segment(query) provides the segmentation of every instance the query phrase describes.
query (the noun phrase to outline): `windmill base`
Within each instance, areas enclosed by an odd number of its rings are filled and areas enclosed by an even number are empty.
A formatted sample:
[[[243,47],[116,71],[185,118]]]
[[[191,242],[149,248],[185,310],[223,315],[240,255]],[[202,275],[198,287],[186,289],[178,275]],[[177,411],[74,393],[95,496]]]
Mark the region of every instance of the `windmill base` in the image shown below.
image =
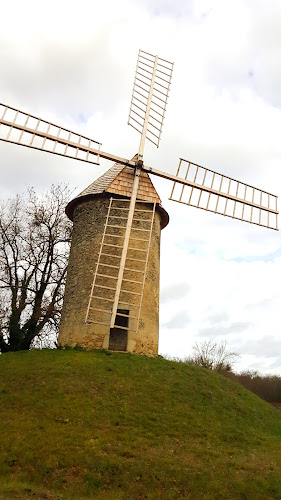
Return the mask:
[[[134,338],[130,333],[126,334],[126,343],[116,341],[116,336],[111,343],[110,341],[111,333],[105,331],[104,334],[94,334],[92,329],[86,328],[92,325],[85,325],[84,336],[81,335],[81,329],[79,329],[79,339],[77,343],[77,334],[75,334],[75,330],[71,332],[73,334],[64,339],[64,335],[60,335],[59,344],[60,347],[80,347],[87,350],[102,349],[111,350],[115,352],[125,352],[135,354],[140,354],[153,357],[158,355],[158,342],[154,344],[152,340],[141,338]]]

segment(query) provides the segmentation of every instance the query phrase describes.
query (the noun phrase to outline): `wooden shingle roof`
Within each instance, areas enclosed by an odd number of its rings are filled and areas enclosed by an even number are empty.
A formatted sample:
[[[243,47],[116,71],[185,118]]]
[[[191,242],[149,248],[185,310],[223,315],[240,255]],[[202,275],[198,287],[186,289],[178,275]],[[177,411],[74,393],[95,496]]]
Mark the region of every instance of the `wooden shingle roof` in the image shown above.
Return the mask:
[[[73,212],[76,205],[90,197],[105,193],[113,194],[127,198],[131,198],[134,173],[132,168],[116,163],[100,177],[91,184],[72,200],[68,204],[65,211],[68,217],[73,221]],[[150,202],[155,202],[160,206],[161,201],[157,192],[149,176],[146,172],[141,172],[140,176],[137,199]],[[168,215],[161,206],[160,208],[161,212],[164,211],[167,216],[163,228],[168,222]],[[137,155],[135,155],[132,160],[136,160]]]
[[[96,194],[100,194],[106,191],[109,186],[123,169],[124,169],[124,165],[118,164],[116,163],[108,170],[85,189],[79,194],[77,195],[75,199],[86,195]]]
[[[129,167],[124,167],[118,174],[105,190],[106,192],[126,197],[131,197],[132,193],[132,187],[133,183],[134,173],[133,169]],[[149,176],[146,172],[141,172],[140,177],[137,198],[144,201],[153,202],[159,203],[160,205],[161,201],[156,190],[155,189]]]

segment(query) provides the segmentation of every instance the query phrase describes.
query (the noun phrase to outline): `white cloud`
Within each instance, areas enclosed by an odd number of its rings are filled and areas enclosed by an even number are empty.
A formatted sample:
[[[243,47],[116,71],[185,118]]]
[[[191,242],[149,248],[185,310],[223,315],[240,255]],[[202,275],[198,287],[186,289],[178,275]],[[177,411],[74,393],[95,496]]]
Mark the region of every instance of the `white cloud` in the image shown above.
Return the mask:
[[[164,286],[162,290],[161,291],[161,302],[163,303],[180,299],[185,295],[186,295],[190,292],[190,288],[188,284],[184,282],[182,283],[177,283],[167,287]]]
[[[191,319],[188,312],[185,310],[178,314],[173,317],[163,325],[166,328],[174,330],[178,328],[182,329],[186,327],[189,322],[190,324],[191,320]]]
[[[243,322],[235,322],[231,324],[226,326],[227,325],[221,325],[221,324],[209,326],[199,330],[198,335],[201,337],[209,337],[214,338],[216,337],[230,335],[230,334],[235,335],[242,333],[244,333],[251,325],[251,323]]]

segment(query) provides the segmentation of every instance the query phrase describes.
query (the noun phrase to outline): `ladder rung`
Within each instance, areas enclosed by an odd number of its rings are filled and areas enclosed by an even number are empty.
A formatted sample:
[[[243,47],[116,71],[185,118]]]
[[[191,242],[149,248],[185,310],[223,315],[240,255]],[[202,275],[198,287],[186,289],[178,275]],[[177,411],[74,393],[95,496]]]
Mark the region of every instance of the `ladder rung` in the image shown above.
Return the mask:
[[[106,275],[97,273],[96,276],[101,276],[102,277],[116,279],[117,281],[118,277]]]
[[[119,219],[128,220],[128,217],[117,216],[113,215],[109,215],[109,218],[111,218],[111,217],[115,219],[115,218]]]
[[[112,207],[111,205],[111,210],[124,210],[128,211],[129,209],[130,208],[120,207]]]
[[[120,316],[128,318],[131,317],[128,313],[128,315],[122,313],[116,312],[116,316]]]
[[[109,301],[110,302],[114,302],[114,299],[107,298],[93,295],[90,295],[90,298],[95,298],[101,300]]]
[[[116,248],[123,248],[123,246],[110,244],[104,243],[103,242],[103,246],[110,246]]]
[[[115,292],[116,289],[111,287],[99,285],[97,284],[95,284],[95,287],[104,288],[105,289],[114,290]]]
[[[134,212],[152,213],[152,211],[144,209],[135,209]]]
[[[89,319],[85,322],[88,323],[100,324],[105,326],[109,326],[109,324],[107,323],[97,321]]]
[[[111,254],[101,253],[100,255],[106,256],[109,257],[121,258],[121,255],[115,255]]]
[[[129,303],[125,301],[119,300],[118,306],[119,308],[119,304],[123,304],[131,306],[134,308],[135,308],[139,309],[139,305],[131,303]]]
[[[135,231],[142,231],[149,232],[151,231],[147,229],[137,228],[132,227],[131,229]]]
[[[143,273],[144,275],[144,271],[142,270],[138,270],[130,268],[124,268],[124,270],[129,271],[140,273]],[[144,260],[143,262],[145,262]]]
[[[135,295],[139,295],[140,297],[141,293],[139,293],[127,290],[121,289],[121,294],[122,292],[131,294]]]
[[[133,260],[133,261],[146,263],[146,261],[144,260],[133,258],[131,258],[127,256],[126,259],[127,260]]]
[[[107,227],[112,227],[117,228],[126,229],[126,226],[121,226],[117,225],[107,224]]]
[[[136,281],[123,278],[122,282],[123,281],[139,284],[142,284],[144,282],[140,281]]]
[[[98,263],[96,261],[96,265],[97,264],[101,266],[103,266],[107,267],[119,269],[119,266],[112,265],[104,263],[98,262]]]
[[[128,315],[122,314],[117,312],[116,315],[117,316],[118,316],[124,317],[132,319],[137,319],[137,317],[135,316]]]
[[[144,249],[140,249],[129,247],[128,246],[128,250],[132,250],[144,252],[147,252],[147,249],[143,250]]]
[[[123,329],[128,331],[131,330],[129,331],[133,331],[135,332],[136,330],[126,327],[123,327],[119,325],[114,324],[114,328]]]

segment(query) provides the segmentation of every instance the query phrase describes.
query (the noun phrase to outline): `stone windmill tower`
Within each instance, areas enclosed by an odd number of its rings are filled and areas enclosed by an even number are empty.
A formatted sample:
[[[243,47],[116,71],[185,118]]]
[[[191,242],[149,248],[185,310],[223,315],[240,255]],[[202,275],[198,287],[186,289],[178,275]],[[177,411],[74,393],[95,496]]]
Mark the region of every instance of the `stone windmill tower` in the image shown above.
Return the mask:
[[[72,346],[79,345],[86,348],[107,349],[150,355],[156,355],[158,351],[159,319],[159,275],[160,253],[160,231],[169,223],[168,213],[160,206],[160,199],[147,173],[141,171],[129,240],[114,327],[110,328],[110,318],[116,290],[119,270],[134,176],[132,169],[117,163],[69,203],[66,208],[66,213],[73,222],[73,234],[68,273],[59,337],[59,344]],[[131,160],[137,161],[137,156]]]

